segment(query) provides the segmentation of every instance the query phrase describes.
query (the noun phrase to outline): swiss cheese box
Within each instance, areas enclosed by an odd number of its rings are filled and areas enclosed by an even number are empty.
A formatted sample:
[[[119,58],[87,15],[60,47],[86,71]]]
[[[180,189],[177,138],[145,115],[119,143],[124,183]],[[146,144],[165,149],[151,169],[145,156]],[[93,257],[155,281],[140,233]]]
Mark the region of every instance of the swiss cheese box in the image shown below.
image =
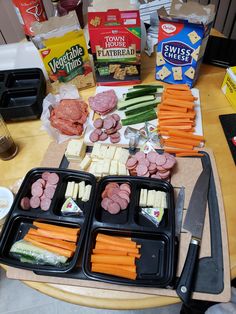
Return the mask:
[[[88,12],[88,24],[90,40],[90,44],[94,61],[95,72],[97,85],[120,85],[135,84],[140,82],[140,70],[141,56],[140,52],[141,48],[141,32],[139,10],[121,11],[115,9],[111,9],[104,12]]]
[[[158,13],[159,21],[158,41],[156,55],[156,79],[169,83],[178,84],[187,83],[191,88],[195,83],[199,73],[199,69],[201,64],[212,24],[212,15],[208,19],[204,19],[204,21],[211,21],[205,23],[197,18],[193,19],[192,17],[188,19],[186,14],[186,18],[178,16],[175,11],[176,15],[170,14],[168,15],[164,9],[161,9]]]

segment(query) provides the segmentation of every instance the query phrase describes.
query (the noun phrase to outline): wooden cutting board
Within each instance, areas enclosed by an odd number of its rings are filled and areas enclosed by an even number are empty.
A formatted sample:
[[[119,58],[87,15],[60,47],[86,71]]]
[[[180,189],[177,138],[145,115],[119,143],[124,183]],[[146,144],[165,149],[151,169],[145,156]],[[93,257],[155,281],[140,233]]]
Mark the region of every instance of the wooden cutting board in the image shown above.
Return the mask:
[[[214,185],[212,188],[212,194],[216,204],[211,205],[210,210],[207,208],[200,255],[200,269],[199,274],[203,274],[197,280],[196,286],[198,291],[193,293],[193,298],[195,299],[222,302],[227,302],[230,298],[230,272],[227,233],[224,209],[219,179],[213,154],[210,150],[206,149],[205,150],[212,168],[214,179]],[[18,268],[7,267],[7,278],[29,281],[53,283],[73,286],[88,287],[115,291],[120,291],[144,294],[152,295],[177,296],[175,290],[159,288],[139,287],[112,284],[88,280],[47,276],[37,275],[30,271],[16,269]],[[202,163],[200,158],[183,158],[177,158],[177,163],[172,173],[171,179],[171,183],[175,189],[175,197],[177,194],[180,186],[185,186],[185,204],[184,215],[188,206],[190,197],[197,179],[202,170]],[[58,144],[53,141],[49,146],[41,165],[43,167],[59,167],[63,158],[67,143]],[[177,276],[180,275],[185,259],[191,235],[182,229],[180,237],[180,251],[177,269]],[[69,164],[68,168],[79,170],[79,165],[74,162]],[[204,288],[207,282],[212,285],[209,289],[211,293],[204,292],[209,288]],[[214,228],[218,228],[216,233]]]

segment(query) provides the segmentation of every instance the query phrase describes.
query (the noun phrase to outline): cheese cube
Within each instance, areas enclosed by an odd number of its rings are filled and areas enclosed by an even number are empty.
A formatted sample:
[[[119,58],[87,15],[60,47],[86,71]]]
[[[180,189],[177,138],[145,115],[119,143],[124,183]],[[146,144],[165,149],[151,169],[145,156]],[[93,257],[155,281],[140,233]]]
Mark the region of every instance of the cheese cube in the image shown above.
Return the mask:
[[[65,156],[66,156],[68,160],[79,161],[80,161],[84,158],[86,151],[86,146],[83,140],[81,139],[72,139],[74,140],[70,140],[68,144],[65,152]]]
[[[110,159],[103,159],[103,168],[102,175],[105,176],[109,174],[110,165],[111,161]]]
[[[161,207],[162,203],[162,192],[160,191],[155,191],[155,195],[154,206],[156,208]]]
[[[100,154],[100,152],[101,144],[96,142],[96,144],[95,142],[91,153],[91,158],[95,158],[96,157],[98,158]]]
[[[73,200],[76,200],[78,195],[79,185],[79,183],[75,183],[74,186],[72,197]]]
[[[73,196],[73,192],[75,183],[74,181],[71,181],[67,183],[67,186],[65,194],[65,198],[68,198]]]
[[[80,198],[80,199],[84,196],[85,192],[85,181],[81,181],[79,184],[79,193],[78,198]]]
[[[101,177],[103,172],[103,160],[98,161],[96,162],[95,175],[97,177]]]
[[[105,158],[109,159],[113,159],[116,151],[116,146],[114,145],[110,145],[107,149],[106,153]]]
[[[108,146],[104,145],[101,145],[100,152],[98,157],[100,158],[98,159],[102,159],[105,158]]]
[[[116,152],[115,150],[114,158],[112,159],[119,161],[120,161],[121,156],[122,152],[122,147],[116,147]]]
[[[92,161],[91,165],[90,163],[89,172],[94,175],[95,175],[96,169],[96,162],[94,161]]]
[[[109,172],[110,175],[117,175],[118,173],[118,161],[116,160],[111,160]]]
[[[90,199],[90,195],[92,186],[88,184],[88,185],[85,186],[85,192],[83,198],[82,196],[82,201],[85,202],[86,202]]]
[[[90,165],[92,160],[88,154],[87,153],[83,159],[80,164],[80,168],[83,170],[87,170],[88,169]]]
[[[118,175],[125,176],[126,174],[126,166],[122,163],[119,162],[118,165]]]
[[[148,190],[147,201],[147,207],[153,207],[154,203],[155,195],[155,190]]]
[[[122,149],[121,151],[121,155],[119,161],[124,164],[126,164],[126,163],[128,159],[130,154],[129,153],[128,149]]]

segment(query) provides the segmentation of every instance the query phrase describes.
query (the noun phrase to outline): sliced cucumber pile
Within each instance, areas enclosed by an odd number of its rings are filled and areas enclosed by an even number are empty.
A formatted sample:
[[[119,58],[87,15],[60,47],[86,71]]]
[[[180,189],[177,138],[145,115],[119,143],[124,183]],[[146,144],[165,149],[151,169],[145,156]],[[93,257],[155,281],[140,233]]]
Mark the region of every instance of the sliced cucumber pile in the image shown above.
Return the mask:
[[[156,110],[157,105],[161,102],[161,95],[164,89],[162,85],[158,85],[152,84],[154,85],[136,85],[129,89],[127,93],[123,94],[123,100],[119,101],[117,106],[119,110],[125,111],[126,118],[121,120],[123,126],[135,124],[144,122],[156,119]]]

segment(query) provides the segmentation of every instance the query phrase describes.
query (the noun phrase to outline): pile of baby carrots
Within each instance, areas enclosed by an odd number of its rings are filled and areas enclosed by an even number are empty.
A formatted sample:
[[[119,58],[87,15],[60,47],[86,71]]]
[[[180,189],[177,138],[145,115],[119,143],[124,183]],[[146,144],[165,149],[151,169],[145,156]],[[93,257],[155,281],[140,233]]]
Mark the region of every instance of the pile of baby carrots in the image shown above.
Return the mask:
[[[79,228],[72,228],[60,226],[55,225],[46,223],[41,223],[34,220],[33,225],[37,228],[30,228],[28,232],[24,237],[24,241],[25,240],[40,248],[45,249],[49,251],[69,258],[73,256],[76,249],[76,244],[79,236],[80,230]]]
[[[198,99],[193,96],[191,90],[187,84],[173,84],[165,87],[162,98],[162,102],[158,107],[158,134],[163,137],[164,151],[170,153],[176,154],[177,157],[186,156],[203,156],[196,147],[201,147],[202,142],[204,141],[204,137],[194,134],[195,121],[196,113],[194,108],[195,104],[194,101]]]
[[[92,250],[91,259],[92,266],[91,267],[92,272],[97,272],[111,275],[130,279],[135,280],[137,276],[137,273],[135,259],[140,258],[139,249],[142,247],[134,241],[129,238],[113,236],[98,233],[96,237],[96,241],[94,249]]]

